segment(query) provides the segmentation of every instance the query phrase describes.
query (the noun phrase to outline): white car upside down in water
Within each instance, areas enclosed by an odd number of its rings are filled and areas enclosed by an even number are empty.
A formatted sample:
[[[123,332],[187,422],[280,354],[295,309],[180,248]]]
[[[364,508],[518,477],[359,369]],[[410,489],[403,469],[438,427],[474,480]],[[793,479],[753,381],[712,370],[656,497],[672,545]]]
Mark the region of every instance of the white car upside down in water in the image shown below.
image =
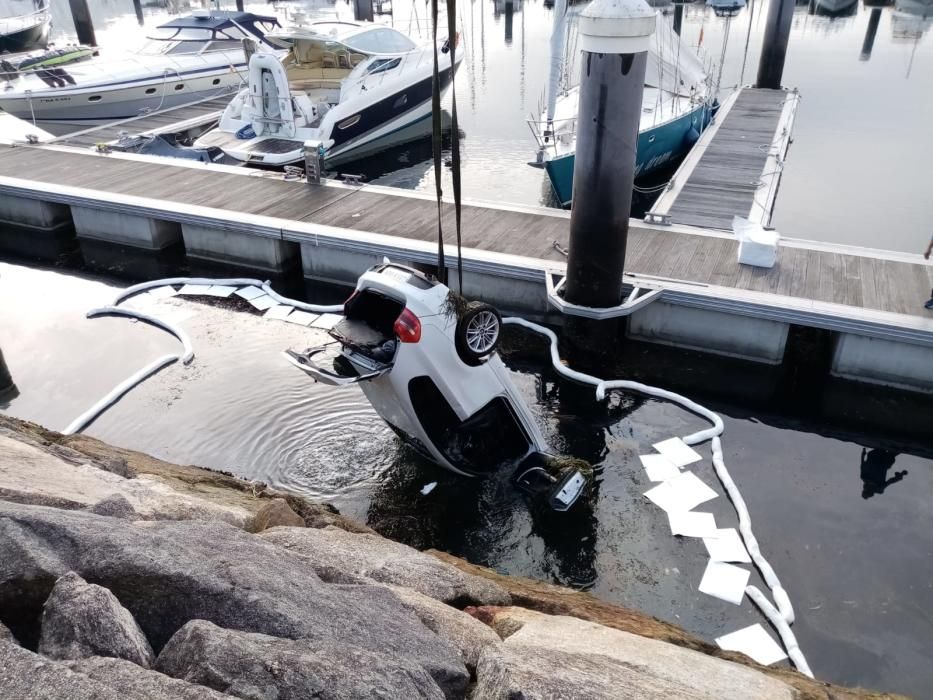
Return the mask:
[[[287,351],[288,360],[317,381],[338,386],[357,384],[380,416],[407,443],[428,459],[460,475],[477,476],[488,474],[506,464],[515,465],[515,483],[530,491],[538,490],[534,481],[544,479],[553,509],[567,510],[584,490],[587,480],[578,469],[560,468],[561,460],[547,453],[547,444],[496,351],[500,338],[502,321],[498,310],[485,303],[464,301],[439,282],[417,270],[386,262],[364,273],[344,307],[345,317],[331,331],[334,342],[300,352]],[[321,357],[335,346],[338,350],[330,368],[317,364]]]

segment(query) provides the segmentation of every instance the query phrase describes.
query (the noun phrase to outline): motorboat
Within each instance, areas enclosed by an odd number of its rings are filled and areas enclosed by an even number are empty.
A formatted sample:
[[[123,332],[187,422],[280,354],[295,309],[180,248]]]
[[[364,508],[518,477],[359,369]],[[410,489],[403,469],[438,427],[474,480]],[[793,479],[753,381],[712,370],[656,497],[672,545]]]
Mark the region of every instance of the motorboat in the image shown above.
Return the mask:
[[[277,18],[245,12],[210,11],[205,10],[172,20],[155,28],[144,45],[135,53],[102,55],[76,64],[19,73],[8,77],[0,87],[0,108],[20,118],[51,123],[88,125],[127,118],[215,96],[238,89],[244,82],[247,68],[244,41],[251,42],[271,52],[278,48],[266,41],[266,34],[280,27]]]
[[[51,16],[46,0],[31,0],[26,7],[16,10],[25,3],[18,2],[10,3],[15,14],[0,17],[0,53],[17,53],[47,46],[51,24]]]
[[[713,9],[715,15],[722,17],[729,17],[737,15],[746,5],[746,0],[706,0],[706,4]]]
[[[711,120],[716,107],[710,92],[702,62],[688,47],[680,45],[680,40],[669,24],[659,19],[649,51],[636,152],[635,178],[644,177],[672,164],[692,147]],[[529,125],[538,145],[535,161],[529,164],[545,169],[557,199],[563,207],[571,206],[576,143],[576,127],[579,105],[579,86],[560,88],[558,60],[552,64],[552,76],[548,91],[548,103],[538,119],[528,120]]]
[[[814,0],[814,13],[820,15],[831,17],[836,17],[851,16],[857,12],[858,4],[858,0]]]
[[[268,35],[270,41],[289,50],[284,59],[261,51],[250,57],[248,85],[225,108],[218,127],[197,140],[196,147],[220,147],[228,157],[244,163],[266,167],[280,167],[302,161],[305,141],[316,142],[327,166],[333,167],[424,136],[430,129],[434,45],[430,42],[419,43],[393,28],[368,22],[322,21]],[[462,52],[445,37],[438,37],[439,79],[442,92],[449,86],[452,74],[462,58]]]

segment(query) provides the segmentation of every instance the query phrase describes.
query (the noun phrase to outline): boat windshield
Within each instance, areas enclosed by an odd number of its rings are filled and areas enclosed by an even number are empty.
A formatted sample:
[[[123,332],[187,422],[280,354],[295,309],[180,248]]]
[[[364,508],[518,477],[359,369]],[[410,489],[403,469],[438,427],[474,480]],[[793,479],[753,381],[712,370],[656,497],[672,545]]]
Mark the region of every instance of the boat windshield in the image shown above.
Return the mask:
[[[189,27],[171,27],[163,26],[153,30],[138,53],[149,55],[168,55],[220,51],[235,51],[242,48],[242,39],[250,35],[236,27],[230,26],[220,29]]]
[[[348,71],[370,58],[364,53],[353,50],[340,42],[299,39],[292,44],[291,49],[285,60],[286,65],[292,65],[304,68],[329,69],[340,69]]]
[[[416,48],[416,44],[406,36],[396,30],[386,27],[380,27],[367,30],[346,39],[344,43],[353,50],[369,54],[393,54],[410,52]]]

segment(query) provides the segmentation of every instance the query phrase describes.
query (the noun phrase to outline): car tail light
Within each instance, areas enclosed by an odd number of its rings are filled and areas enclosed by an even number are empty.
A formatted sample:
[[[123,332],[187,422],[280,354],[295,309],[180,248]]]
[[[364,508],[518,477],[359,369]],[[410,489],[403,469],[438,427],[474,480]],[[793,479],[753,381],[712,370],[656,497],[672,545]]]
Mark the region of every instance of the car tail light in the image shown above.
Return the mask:
[[[396,320],[393,328],[400,341],[404,343],[417,343],[421,337],[421,325],[420,321],[414,313],[406,308],[402,312]]]

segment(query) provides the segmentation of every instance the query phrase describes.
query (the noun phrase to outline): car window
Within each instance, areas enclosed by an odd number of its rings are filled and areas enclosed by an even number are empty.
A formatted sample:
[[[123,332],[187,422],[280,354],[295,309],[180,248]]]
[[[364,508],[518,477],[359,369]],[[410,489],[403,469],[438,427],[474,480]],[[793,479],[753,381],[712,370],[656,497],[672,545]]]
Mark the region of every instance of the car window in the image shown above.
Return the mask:
[[[437,282],[429,280],[422,276],[416,274],[412,271],[404,267],[389,265],[385,265],[380,272],[397,280],[423,290],[428,290],[435,286]]]
[[[429,376],[418,376],[409,381],[409,396],[416,415],[427,436],[438,451],[457,468],[476,473],[493,471],[502,464],[516,460],[526,455],[530,447],[530,441],[505,398],[497,397],[464,421],[460,420],[435,382]]]

